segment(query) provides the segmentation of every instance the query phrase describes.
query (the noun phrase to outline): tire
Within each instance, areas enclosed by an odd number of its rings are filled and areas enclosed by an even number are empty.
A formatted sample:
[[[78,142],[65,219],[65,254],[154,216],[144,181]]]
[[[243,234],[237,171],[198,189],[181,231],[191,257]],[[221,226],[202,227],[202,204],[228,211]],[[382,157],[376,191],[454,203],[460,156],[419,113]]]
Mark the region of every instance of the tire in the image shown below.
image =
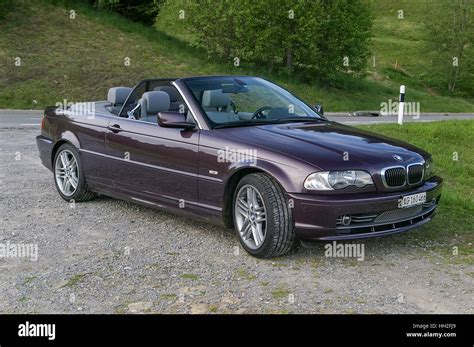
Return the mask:
[[[92,192],[87,185],[80,161],[78,152],[75,147],[68,143],[67,143],[60,146],[58,150],[56,151],[53,163],[53,175],[56,188],[60,196],[67,201],[82,202],[92,200],[96,195],[96,193]],[[65,155],[70,164],[67,170],[64,169],[64,157]],[[69,188],[67,190],[68,184],[66,181],[69,181]],[[75,161],[76,165],[72,165]],[[74,183],[76,186],[74,189]]]
[[[280,256],[289,252],[292,248],[295,242],[295,235],[293,217],[291,210],[288,206],[285,194],[278,182],[268,175],[263,173],[254,173],[243,177],[238,184],[234,193],[233,202],[233,210],[234,226],[240,242],[246,251],[253,256],[260,258],[270,258]],[[256,191],[255,195],[252,190]]]

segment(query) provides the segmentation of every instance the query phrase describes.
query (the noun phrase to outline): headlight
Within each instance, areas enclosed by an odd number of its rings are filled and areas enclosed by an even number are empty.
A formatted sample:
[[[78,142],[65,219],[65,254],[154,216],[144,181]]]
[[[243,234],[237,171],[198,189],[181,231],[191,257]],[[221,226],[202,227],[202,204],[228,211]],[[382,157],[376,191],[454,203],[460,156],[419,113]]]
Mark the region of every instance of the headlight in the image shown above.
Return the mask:
[[[427,159],[425,163],[425,175],[424,173],[425,179],[427,179],[431,178],[434,174],[435,170],[434,169],[434,165],[432,157],[431,157]]]
[[[356,170],[345,170],[343,171],[326,171],[314,173],[308,176],[304,183],[304,187],[309,190],[333,190],[342,189],[351,186],[355,186],[361,188],[367,185],[373,185],[373,180],[368,172]]]

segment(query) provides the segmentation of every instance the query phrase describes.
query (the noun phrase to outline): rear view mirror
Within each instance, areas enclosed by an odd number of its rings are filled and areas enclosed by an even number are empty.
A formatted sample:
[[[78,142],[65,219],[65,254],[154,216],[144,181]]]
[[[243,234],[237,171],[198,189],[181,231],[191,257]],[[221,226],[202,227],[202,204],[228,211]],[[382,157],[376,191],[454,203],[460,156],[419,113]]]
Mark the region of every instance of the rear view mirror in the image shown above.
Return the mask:
[[[226,94],[247,93],[249,90],[247,86],[245,85],[227,84],[229,85],[222,85],[222,92]]]
[[[322,104],[319,103],[315,105],[314,108],[318,114],[319,113],[320,115],[324,115],[324,110]]]

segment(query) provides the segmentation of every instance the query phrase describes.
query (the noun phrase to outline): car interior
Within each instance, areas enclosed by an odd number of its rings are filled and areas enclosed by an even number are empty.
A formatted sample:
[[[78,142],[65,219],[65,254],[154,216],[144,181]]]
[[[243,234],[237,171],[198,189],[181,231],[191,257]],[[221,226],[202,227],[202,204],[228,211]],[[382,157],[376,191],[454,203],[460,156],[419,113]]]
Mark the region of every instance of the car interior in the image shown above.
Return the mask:
[[[276,92],[264,85],[249,80],[247,84],[243,78],[225,77],[215,77],[217,78],[195,79],[185,82],[200,105],[213,126],[227,123],[232,124],[241,122],[246,123],[253,120],[274,119],[278,119],[292,117],[305,116],[306,114],[299,104],[292,105],[294,110],[290,111],[289,104],[289,99],[282,93]]]
[[[163,79],[161,80],[146,80],[141,82],[134,88],[121,86],[110,88],[107,95],[107,100],[94,102],[94,113],[117,116],[157,124],[158,112],[178,112],[186,115],[186,122],[194,123],[195,121],[178,91],[171,83],[173,79]],[[248,98],[257,96],[257,92],[253,95],[248,93],[248,89],[236,90],[223,90],[229,86],[207,84],[202,86],[199,90],[193,91],[194,95],[211,122],[215,124],[219,124],[251,120],[255,118],[277,118],[291,115],[285,107],[261,107],[258,112],[245,112],[258,108],[253,104],[249,107],[244,107],[250,102]],[[271,104],[278,104],[281,100],[277,100]],[[81,104],[76,104],[77,109]],[[244,98],[247,93],[247,100]],[[258,103],[263,102],[259,99]]]

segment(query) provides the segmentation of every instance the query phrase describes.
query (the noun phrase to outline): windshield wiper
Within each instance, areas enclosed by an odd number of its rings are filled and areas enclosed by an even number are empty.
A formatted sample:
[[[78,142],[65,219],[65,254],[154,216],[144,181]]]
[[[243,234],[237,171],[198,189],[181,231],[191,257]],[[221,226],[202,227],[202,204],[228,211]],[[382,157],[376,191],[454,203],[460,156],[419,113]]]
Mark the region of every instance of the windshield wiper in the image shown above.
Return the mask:
[[[279,123],[292,122],[327,122],[329,121],[325,118],[305,117],[286,117],[288,118],[283,118],[277,119],[275,120]]]
[[[291,122],[328,122],[328,120],[324,118],[306,117],[289,117],[285,118],[261,119],[250,120],[244,121],[235,121],[216,125],[213,129],[232,127],[247,126],[252,125],[273,124]]]
[[[278,120],[272,119],[260,119],[256,120],[240,121],[236,121],[220,124],[214,126],[214,129],[232,127],[255,125],[269,124],[276,123],[274,122]]]

